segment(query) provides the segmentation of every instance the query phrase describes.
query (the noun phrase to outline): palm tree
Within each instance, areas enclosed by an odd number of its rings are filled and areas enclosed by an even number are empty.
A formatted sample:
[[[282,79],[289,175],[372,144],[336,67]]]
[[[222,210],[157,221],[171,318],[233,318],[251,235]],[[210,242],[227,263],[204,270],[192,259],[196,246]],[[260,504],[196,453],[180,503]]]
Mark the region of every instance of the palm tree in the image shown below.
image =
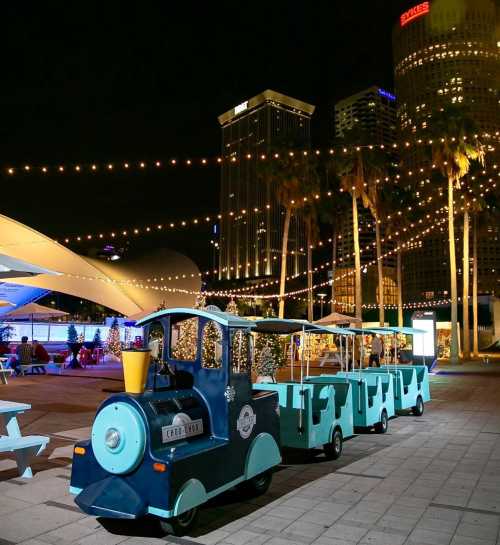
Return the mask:
[[[293,212],[304,206],[304,197],[308,195],[310,190],[308,182],[314,174],[314,164],[308,152],[299,151],[293,142],[285,142],[270,151],[268,160],[259,163],[259,175],[275,186],[275,194],[279,203],[284,209],[285,213],[283,227],[279,292],[279,317],[284,318],[286,277],[287,272],[288,242],[291,218]]]
[[[368,198],[368,203],[375,225],[376,252],[377,268],[378,290],[379,320],[380,327],[385,325],[384,299],[384,285],[382,249],[381,236],[381,219],[384,215],[382,211],[383,207],[381,200],[382,198],[381,194],[384,186],[383,178],[386,174],[388,170],[389,156],[378,151],[371,151],[369,158],[369,162],[365,168],[365,175],[368,186],[367,190]]]
[[[308,196],[308,202],[304,209],[304,218],[306,230],[307,254],[307,318],[309,321],[313,321],[313,295],[312,282],[313,278],[312,249],[317,239],[318,231],[318,211],[314,201]]]
[[[324,224],[328,224],[330,227],[332,246],[331,269],[331,276],[332,280],[331,287],[331,312],[335,312],[336,289],[335,282],[337,254],[337,241],[342,219],[351,204],[346,192],[340,191],[340,179],[335,174],[330,172],[330,164],[328,163],[324,167],[325,176],[323,186],[323,191],[330,192],[333,197],[326,199],[322,199],[318,204],[320,222]]]
[[[393,186],[389,187],[385,186],[384,190],[381,194],[380,202],[387,229],[386,230],[387,238],[395,240],[398,249],[396,252],[396,278],[397,290],[398,324],[399,328],[403,326],[403,296],[402,273],[402,260],[403,254],[402,239],[407,231],[411,228],[414,217],[414,192],[409,188],[405,188],[398,186]],[[404,213],[400,212],[405,209]]]
[[[371,199],[378,194],[378,190],[368,188],[376,185],[376,180],[381,178],[384,173],[384,160],[380,154],[363,146],[365,142],[369,143],[367,133],[358,128],[347,131],[342,141],[348,151],[344,154],[340,155],[336,161],[336,171],[341,181],[341,187],[350,193],[352,202],[353,231],[355,266],[355,297],[356,315],[357,319],[362,319],[362,300],[361,265],[359,239],[359,230],[357,202],[360,197],[365,208],[376,210],[376,206]],[[383,265],[381,256],[380,225],[376,219],[376,233],[378,237],[377,254],[379,293],[379,317],[384,320],[383,283]]]
[[[355,285],[355,317],[362,320],[362,294],[361,267],[359,235],[358,207],[357,202],[358,198],[366,198],[366,193],[364,185],[364,166],[361,152],[342,158],[337,164],[337,172],[341,181],[342,190],[347,191],[351,196],[352,218],[354,263]]]
[[[468,244],[468,236],[466,241],[465,214],[472,216],[472,285],[473,340],[472,357],[476,358],[479,356],[478,335],[478,261],[477,240],[478,230],[484,227],[486,232],[490,225],[498,222],[498,214],[497,195],[491,193],[487,196],[484,189],[474,184],[470,183],[466,193],[464,212],[464,257],[463,261],[464,273],[464,317],[467,309],[468,314],[469,305],[465,306],[465,298],[466,294],[465,289],[465,269],[467,262],[465,254],[465,245]],[[465,347],[470,347],[470,339],[466,345],[465,334],[466,323],[464,319],[464,358],[465,356]]]
[[[457,306],[458,307],[454,219],[454,188],[461,188],[461,180],[469,172],[471,160],[476,160],[482,164],[484,159],[484,148],[474,135],[475,126],[462,107],[456,106],[448,106],[448,107],[432,114],[432,134],[435,135],[432,140],[432,161],[439,169],[442,175],[448,179],[448,224],[449,246],[450,275],[451,313],[451,328],[450,362],[454,364],[458,363]]]
[[[470,337],[469,314],[469,270],[470,266],[469,259],[469,234],[470,230],[469,223],[469,211],[465,206],[463,217],[463,250],[462,279],[463,283],[462,304],[463,326],[463,346],[462,350],[464,359],[466,360],[470,359]]]

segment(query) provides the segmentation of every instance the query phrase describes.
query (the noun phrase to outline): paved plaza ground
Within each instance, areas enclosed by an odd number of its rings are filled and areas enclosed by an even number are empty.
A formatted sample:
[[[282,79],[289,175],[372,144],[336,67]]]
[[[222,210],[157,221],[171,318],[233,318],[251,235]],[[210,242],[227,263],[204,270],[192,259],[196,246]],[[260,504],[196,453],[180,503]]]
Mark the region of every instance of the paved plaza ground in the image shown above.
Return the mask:
[[[202,509],[198,527],[189,535],[182,538],[161,535],[152,521],[110,525],[80,512],[68,492],[72,446],[75,440],[88,437],[97,404],[111,392],[121,390],[120,373],[113,369],[76,371],[60,376],[31,376],[12,379],[7,386],[0,385],[0,399],[32,403],[32,409],[20,417],[23,434],[42,434],[50,437],[49,448],[33,464],[35,475],[31,480],[18,478],[12,458],[0,456],[0,544],[52,545],[163,544],[188,545],[195,542],[207,545],[354,545],[500,545],[500,363],[497,359],[487,367],[477,363],[454,368],[443,365],[431,379],[432,402],[421,419],[408,415],[391,420],[386,435],[371,433],[357,436],[345,442],[343,456],[337,461],[327,461],[319,450],[313,454],[287,453],[282,464],[275,473],[272,486],[266,496],[244,501],[235,491],[214,499]]]

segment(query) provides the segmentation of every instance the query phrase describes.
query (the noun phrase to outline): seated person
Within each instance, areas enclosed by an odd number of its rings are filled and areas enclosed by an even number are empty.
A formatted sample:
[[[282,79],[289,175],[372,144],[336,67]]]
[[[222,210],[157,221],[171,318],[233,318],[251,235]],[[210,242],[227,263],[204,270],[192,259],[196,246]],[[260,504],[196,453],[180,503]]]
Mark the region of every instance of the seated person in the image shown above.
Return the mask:
[[[35,339],[33,342],[33,364],[36,365],[36,363],[46,364],[49,363],[50,359],[49,355],[46,350],[44,346]],[[44,375],[46,372],[45,367],[41,366],[42,367],[33,367],[33,371],[36,369],[38,373],[41,371]]]
[[[8,342],[4,341],[1,341],[0,344],[0,357],[5,356],[5,355],[10,353],[10,348],[9,350]]]
[[[82,347],[79,353],[80,358],[79,360],[80,364],[85,366],[88,365],[95,363],[92,358],[92,354],[90,350],[84,347]]]
[[[31,365],[33,358],[33,350],[32,345],[28,343],[28,337],[24,335],[21,339],[21,343],[16,347],[15,353],[17,357],[13,357],[10,361],[10,367],[14,369],[17,376],[21,373],[19,366],[22,365]]]

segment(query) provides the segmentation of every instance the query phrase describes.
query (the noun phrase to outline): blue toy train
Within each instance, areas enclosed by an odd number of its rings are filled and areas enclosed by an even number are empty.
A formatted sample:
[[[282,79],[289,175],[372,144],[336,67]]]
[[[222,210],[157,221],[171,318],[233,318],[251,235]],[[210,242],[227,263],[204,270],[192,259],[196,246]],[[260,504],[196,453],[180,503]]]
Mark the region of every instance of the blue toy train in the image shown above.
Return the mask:
[[[138,322],[145,327],[145,338],[151,340],[153,365],[149,364],[150,352],[124,353],[125,392],[111,396],[102,403],[97,412],[89,439],[75,445],[70,489],[78,506],[86,513],[107,518],[135,519],[148,515],[157,517],[165,531],[182,535],[194,524],[199,506],[225,491],[237,486],[252,494],[264,493],[270,485],[273,468],[281,463],[281,446],[308,449],[322,447],[329,458],[341,456],[343,439],[354,434],[354,427],[367,428],[374,426],[381,432],[387,431],[387,421],[398,409],[413,408],[415,414],[423,414],[423,402],[430,400],[427,369],[420,366],[388,366],[380,369],[312,377],[305,376],[302,364],[300,382],[251,384],[252,331],[268,333],[320,332],[335,333],[334,328],[321,328],[293,320],[259,320],[255,322],[222,312],[179,308],[159,311]],[[142,362],[127,363],[127,356],[139,356]]]

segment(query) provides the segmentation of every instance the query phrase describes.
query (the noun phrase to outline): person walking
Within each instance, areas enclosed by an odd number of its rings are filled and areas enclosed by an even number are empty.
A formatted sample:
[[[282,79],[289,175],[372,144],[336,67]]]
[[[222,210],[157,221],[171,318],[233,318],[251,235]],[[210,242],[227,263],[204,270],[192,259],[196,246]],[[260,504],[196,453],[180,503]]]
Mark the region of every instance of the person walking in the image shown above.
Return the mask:
[[[369,365],[371,368],[373,363],[378,367],[380,367],[380,359],[383,352],[383,345],[381,340],[379,336],[375,335],[372,339],[370,356],[369,357]]]

